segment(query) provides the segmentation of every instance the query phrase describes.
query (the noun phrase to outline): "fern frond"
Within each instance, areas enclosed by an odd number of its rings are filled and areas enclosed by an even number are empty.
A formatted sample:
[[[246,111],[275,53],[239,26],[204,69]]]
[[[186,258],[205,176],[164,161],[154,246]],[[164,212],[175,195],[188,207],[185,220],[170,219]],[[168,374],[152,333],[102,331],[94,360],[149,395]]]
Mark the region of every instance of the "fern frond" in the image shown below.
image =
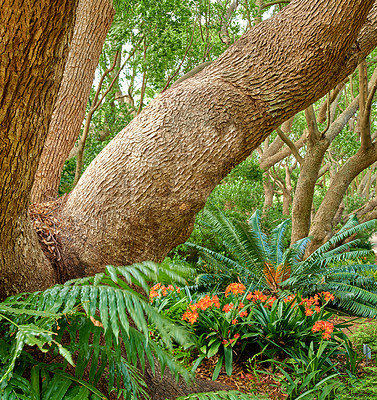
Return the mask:
[[[201,393],[191,394],[187,396],[177,398],[177,400],[258,400],[267,399],[269,398],[264,396],[262,397],[249,394],[245,394],[238,391],[230,390],[232,391],[223,391],[213,392]]]
[[[270,248],[272,258],[271,261],[275,262],[277,266],[278,265],[282,263],[283,253],[284,249],[283,248],[283,241],[284,235],[288,225],[290,224],[290,220],[287,219],[280,224],[275,228],[273,229],[271,233]]]

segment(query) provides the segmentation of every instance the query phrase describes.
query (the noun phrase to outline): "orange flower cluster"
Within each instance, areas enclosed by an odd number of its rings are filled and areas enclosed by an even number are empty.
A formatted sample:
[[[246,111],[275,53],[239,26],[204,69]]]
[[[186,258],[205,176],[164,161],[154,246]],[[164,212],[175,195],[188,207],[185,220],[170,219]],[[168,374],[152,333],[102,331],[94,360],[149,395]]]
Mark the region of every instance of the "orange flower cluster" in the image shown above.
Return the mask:
[[[317,294],[312,297],[308,298],[304,298],[299,305],[305,305],[305,314],[308,316],[312,316],[316,311],[317,315],[321,311],[320,304],[320,298],[322,295],[326,303],[335,299],[334,295],[333,295],[328,292],[322,292],[318,294]]]
[[[223,311],[226,313],[233,309],[234,305],[233,303],[228,303],[230,304],[225,304],[222,310]]]
[[[246,289],[244,285],[241,283],[231,283],[233,284],[229,284],[225,291],[225,297],[228,297],[230,293],[233,293],[235,295],[244,293]]]
[[[213,296],[212,299],[207,295],[206,295],[196,303],[192,304],[190,304],[188,308],[182,317],[182,320],[186,320],[192,324],[198,320],[199,314],[198,310],[202,310],[204,311],[213,306],[217,308],[220,308],[220,304],[218,296]]]
[[[253,292],[249,292],[246,298],[254,303],[255,303],[258,301],[262,303],[265,303],[264,307],[266,308],[271,307],[277,298],[275,296],[269,297],[258,290],[257,290],[252,293]]]
[[[315,323],[312,329],[312,332],[316,332],[323,331],[322,336],[323,339],[329,340],[334,329],[334,325],[331,323],[327,321],[324,321],[320,320]]]
[[[199,316],[199,315],[198,311],[192,311],[188,309],[183,315],[182,318],[182,320],[187,320],[189,323],[194,324],[194,322],[196,322]]]
[[[149,293],[150,302],[153,303],[153,299],[156,297],[164,297],[168,295],[169,291],[171,292],[175,290],[176,290],[177,293],[180,293],[180,289],[177,285],[175,289],[174,286],[170,284],[171,285],[166,286],[161,284],[162,283],[156,283],[150,290],[150,295]],[[161,292],[160,294],[158,291],[159,289]]]

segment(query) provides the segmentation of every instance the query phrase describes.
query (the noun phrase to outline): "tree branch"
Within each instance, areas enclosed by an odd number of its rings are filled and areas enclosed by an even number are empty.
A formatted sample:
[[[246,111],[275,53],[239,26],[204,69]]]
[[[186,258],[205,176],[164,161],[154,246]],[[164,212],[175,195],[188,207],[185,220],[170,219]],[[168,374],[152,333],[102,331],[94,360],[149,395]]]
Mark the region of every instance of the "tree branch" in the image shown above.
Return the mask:
[[[291,151],[294,156],[299,163],[302,164],[303,160],[298,151],[298,150],[295,145],[283,132],[279,126],[276,130],[279,136],[283,142],[287,144]]]
[[[289,0],[286,1],[282,0],[280,1],[275,1],[263,4],[261,7],[261,11],[262,10],[274,5],[287,4],[289,3]]]

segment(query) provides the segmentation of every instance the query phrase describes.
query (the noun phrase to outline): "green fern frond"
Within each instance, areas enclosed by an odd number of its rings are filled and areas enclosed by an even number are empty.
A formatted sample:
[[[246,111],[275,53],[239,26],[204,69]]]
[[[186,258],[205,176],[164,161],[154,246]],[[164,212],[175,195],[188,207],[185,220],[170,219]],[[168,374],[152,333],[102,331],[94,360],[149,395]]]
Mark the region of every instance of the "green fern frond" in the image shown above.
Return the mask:
[[[238,391],[230,390],[232,391],[223,391],[213,392],[201,393],[191,394],[187,396],[177,398],[177,400],[257,400],[268,399],[268,397],[261,397],[249,394],[245,394]]]
[[[261,213],[260,210],[256,210],[255,212],[250,218],[248,222],[251,227],[253,232],[257,237],[257,241],[262,250],[263,258],[266,260],[271,260],[272,258],[271,252],[269,246],[267,236],[262,232],[260,224]]]
[[[290,220],[287,219],[280,224],[275,228],[272,230],[271,235],[270,245],[272,258],[271,261],[275,262],[277,266],[283,262],[283,251],[284,253],[283,245],[283,241],[284,235],[288,225],[290,224]]]

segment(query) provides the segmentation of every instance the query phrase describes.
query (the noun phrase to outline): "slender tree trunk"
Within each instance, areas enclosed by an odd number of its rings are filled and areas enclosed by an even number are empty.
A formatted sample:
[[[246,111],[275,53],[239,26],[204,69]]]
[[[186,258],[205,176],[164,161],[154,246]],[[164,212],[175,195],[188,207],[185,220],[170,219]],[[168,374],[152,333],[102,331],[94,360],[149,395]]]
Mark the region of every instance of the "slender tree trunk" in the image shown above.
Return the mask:
[[[108,145],[87,169],[67,201],[63,214],[71,226],[72,241],[65,240],[66,250],[86,268],[85,273],[92,274],[107,263],[119,265],[147,259],[160,261],[172,247],[186,240],[192,230],[195,213],[202,208],[215,185],[237,164],[247,157],[271,131],[299,111],[307,107],[344,79],[354,69],[361,59],[375,47],[375,14],[371,14],[356,43],[358,33],[374,1],[370,0],[294,0],[276,16],[259,24],[247,33],[212,64],[196,75],[161,94]]]
[[[359,107],[359,97],[357,97],[348,106],[329,127],[325,134],[319,133],[312,105],[306,111],[307,122],[309,129],[309,136],[306,154],[301,164],[301,169],[294,197],[292,211],[292,226],[291,243],[295,243],[298,240],[309,235],[312,204],[316,181],[323,172],[321,168],[324,156],[330,145],[335,138],[346,125],[350,118],[355,114]],[[376,84],[377,78],[377,68],[370,79],[370,87]]]
[[[298,240],[307,236],[309,231],[313,198],[315,188],[315,184],[318,178],[324,155],[325,155],[329,145],[328,139],[324,138],[315,142],[308,143],[307,153],[303,161],[300,165],[300,175],[297,184],[293,200],[292,215],[292,226],[291,243],[294,243]]]
[[[272,207],[273,203],[274,189],[273,184],[270,178],[268,171],[265,171],[263,175],[263,182],[264,198],[263,213],[265,213]]]
[[[21,0],[1,0],[0,5],[0,15],[3,29],[1,34],[0,55],[1,60],[0,77],[0,197],[0,298],[22,291],[33,291],[43,289],[55,282],[55,273],[42,252],[28,217],[28,207],[34,176],[48,130],[48,124],[52,113],[63,72],[77,4],[76,0],[38,0],[30,10],[30,5]]]
[[[114,11],[111,0],[79,0],[73,37],[65,70],[54,112],[49,127],[49,133],[42,154],[36,175],[31,197],[31,202],[42,202],[56,198],[63,166],[80,133],[80,129],[85,115],[85,111],[94,77],[95,70],[98,64],[104,41],[113,19]]]
[[[365,150],[360,151],[349,159],[336,174],[316,214],[309,233],[313,238],[307,249],[308,254],[312,253],[317,248],[322,244],[327,237],[331,237],[332,229],[333,228],[332,223],[348,187],[358,174],[371,165],[377,160],[377,145],[376,144]]]

